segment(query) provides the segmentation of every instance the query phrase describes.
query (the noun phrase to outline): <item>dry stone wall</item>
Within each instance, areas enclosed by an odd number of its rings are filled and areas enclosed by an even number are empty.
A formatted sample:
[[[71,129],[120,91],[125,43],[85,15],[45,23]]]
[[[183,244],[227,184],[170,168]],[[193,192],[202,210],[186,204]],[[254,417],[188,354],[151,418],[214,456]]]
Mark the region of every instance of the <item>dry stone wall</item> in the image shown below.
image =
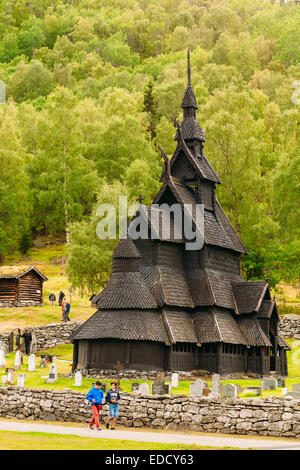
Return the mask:
[[[83,323],[76,321],[72,321],[64,323],[54,323],[42,326],[36,327],[28,327],[32,334],[34,333],[36,340],[36,345],[38,350],[51,348],[58,345],[69,343],[69,336]],[[8,344],[8,339],[11,332],[4,332],[0,334],[0,340],[1,340]]]
[[[290,437],[300,438],[300,400],[281,398],[266,398],[262,399],[254,398],[245,400],[233,398],[223,399],[174,395],[170,396],[148,395],[139,396],[122,392],[121,398],[119,423],[129,427],[139,427],[146,426],[154,428],[183,430],[187,429],[205,432],[218,432],[222,433]],[[16,387],[2,387],[0,389],[0,416],[24,419],[37,419],[82,422],[88,423],[91,417],[90,405],[85,402],[85,394],[73,391],[41,390]],[[108,415],[108,407],[106,404],[100,412],[101,421]]]
[[[292,314],[288,314],[286,315],[282,315],[280,318],[279,330],[279,334],[287,338],[289,338],[300,339],[300,319],[299,315]]]

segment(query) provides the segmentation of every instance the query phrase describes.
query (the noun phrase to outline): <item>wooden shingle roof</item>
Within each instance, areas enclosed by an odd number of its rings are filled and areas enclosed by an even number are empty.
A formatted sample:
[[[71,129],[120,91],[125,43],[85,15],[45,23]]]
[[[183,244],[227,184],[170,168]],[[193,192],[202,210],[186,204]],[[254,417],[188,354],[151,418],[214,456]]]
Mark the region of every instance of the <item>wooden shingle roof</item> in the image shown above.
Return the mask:
[[[195,330],[199,343],[222,342],[227,343],[247,345],[247,341],[242,332],[235,318],[230,311],[213,308],[206,311],[197,311],[194,316],[194,320]]]
[[[234,281],[232,284],[235,301],[235,310],[238,315],[246,313],[257,312],[259,311],[266,292],[268,288],[268,284],[267,281]]]
[[[72,334],[69,340],[72,341],[82,339],[92,339],[111,338],[125,340],[137,340],[161,342],[166,344],[170,344],[161,315],[158,311],[144,309],[142,310],[124,309],[126,310],[99,310],[91,317],[77,330]]]
[[[195,331],[192,316],[190,313],[177,310],[163,310],[163,318],[169,338],[172,344],[179,342],[194,343],[198,343],[198,340]]]
[[[121,308],[153,309],[157,308],[157,303],[142,278],[141,274],[136,272],[124,272],[118,273],[116,272],[112,274],[107,285],[96,298],[95,301],[98,308],[105,309],[123,309]]]
[[[252,316],[244,316],[242,317],[236,317],[239,326],[242,331],[245,338],[249,346],[272,346],[272,344],[267,336],[262,329],[260,325],[258,320]]]

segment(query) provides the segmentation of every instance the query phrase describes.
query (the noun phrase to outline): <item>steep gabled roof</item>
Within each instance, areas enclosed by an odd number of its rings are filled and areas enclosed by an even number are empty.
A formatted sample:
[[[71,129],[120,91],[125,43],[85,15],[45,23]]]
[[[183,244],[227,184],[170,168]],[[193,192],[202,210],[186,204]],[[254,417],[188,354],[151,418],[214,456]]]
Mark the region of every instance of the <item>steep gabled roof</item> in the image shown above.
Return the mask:
[[[108,338],[124,340],[131,340],[154,341],[170,344],[161,314],[157,311],[127,309],[125,310],[99,310],[74,332],[69,339],[71,341],[82,339],[95,339]]]
[[[115,250],[113,254],[114,259],[115,258],[140,258],[141,256],[133,241],[129,238],[121,239]]]
[[[260,310],[261,304],[268,288],[268,281],[233,281],[232,284],[235,302],[235,310],[238,315],[248,313],[257,312]]]
[[[26,274],[31,271],[34,271],[37,275],[43,279],[43,281],[47,281],[48,279],[45,275],[34,266],[22,265],[17,265],[15,266],[1,266],[0,269],[0,278],[11,278],[18,279]]]
[[[282,348],[286,350],[287,350],[291,351],[292,349],[286,341],[279,335],[278,336],[278,345]]]
[[[157,308],[157,304],[139,272],[116,272],[112,274],[107,285],[96,298],[95,301],[98,308],[105,309],[126,309],[130,308],[145,309],[153,309]]]
[[[248,253],[225,214],[217,201],[216,206],[216,213],[208,210],[204,210],[204,239],[205,243],[214,246],[218,246],[242,253]],[[194,208],[192,213],[194,225],[196,226],[195,210],[197,201],[191,189],[174,177],[170,177],[162,186],[159,192],[152,202],[155,204],[159,204],[167,188],[170,189],[174,197],[181,206],[190,205]],[[199,227],[201,235],[203,229]]]
[[[199,343],[203,343],[218,342],[247,345],[247,342],[236,320],[230,311],[213,308],[206,311],[199,311],[195,313],[194,320],[195,330]]]
[[[194,343],[198,343],[191,314],[190,313],[173,309],[175,310],[163,310],[163,317],[168,335],[172,344],[179,342]]]
[[[272,344],[267,336],[264,332],[260,325],[258,320],[255,317],[247,315],[246,317],[244,316],[240,317],[236,317],[238,324],[243,333],[243,334],[246,339],[249,346],[272,346]]]

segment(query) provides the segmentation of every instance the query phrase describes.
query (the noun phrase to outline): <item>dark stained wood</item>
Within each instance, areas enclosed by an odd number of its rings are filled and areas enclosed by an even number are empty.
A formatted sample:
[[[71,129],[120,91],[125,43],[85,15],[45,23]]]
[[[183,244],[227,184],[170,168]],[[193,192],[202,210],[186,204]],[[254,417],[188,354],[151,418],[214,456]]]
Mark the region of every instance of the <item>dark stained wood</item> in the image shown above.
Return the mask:
[[[205,136],[196,118],[197,105],[189,74],[188,84],[182,101],[183,119],[181,124],[175,121],[177,146],[170,162],[161,148],[165,168],[161,178],[162,186],[152,203],[159,205],[152,220],[151,208],[141,208],[129,224],[129,238],[120,242],[113,255],[113,271],[107,286],[96,298],[98,311],[79,328],[71,337],[79,351],[73,354],[77,367],[90,367],[94,369],[112,368],[119,360],[123,368],[182,370],[202,369],[221,373],[240,372],[253,372],[266,375],[272,370],[287,376],[286,350],[290,348],[278,334],[279,318],[275,302],[271,300],[268,281],[245,281],[241,274],[241,256],[247,254],[246,249],[217,200],[216,186],[221,181],[204,154]],[[182,221],[178,220],[171,213],[171,234],[164,230],[163,223],[170,217],[166,209],[177,203],[183,216],[187,204],[191,210],[188,217],[194,229],[203,230],[196,217],[196,208],[199,203],[204,204],[204,246],[200,249],[186,250],[187,234],[177,235],[175,228],[182,228]],[[130,230],[142,212],[148,225],[148,233],[155,233],[155,240],[131,240]]]

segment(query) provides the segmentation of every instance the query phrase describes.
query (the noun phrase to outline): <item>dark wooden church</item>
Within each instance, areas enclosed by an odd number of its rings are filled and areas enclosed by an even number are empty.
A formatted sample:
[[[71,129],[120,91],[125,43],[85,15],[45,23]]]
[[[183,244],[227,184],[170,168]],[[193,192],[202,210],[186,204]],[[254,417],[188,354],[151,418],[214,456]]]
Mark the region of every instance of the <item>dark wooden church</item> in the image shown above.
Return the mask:
[[[170,162],[165,156],[165,168],[162,178],[162,187],[152,203],[170,206],[176,203],[183,208],[186,203],[192,206],[190,216],[195,227],[198,221],[194,218],[196,203],[204,204],[204,246],[200,249],[187,251],[184,237],[175,237],[175,217],[171,218],[172,231],[164,233],[164,219],[169,216],[168,211],[158,208],[152,211],[141,204],[139,214],[143,213],[148,220],[149,229],[154,237],[147,239],[122,239],[113,254],[113,271],[107,286],[97,297],[97,312],[80,327],[70,338],[74,345],[73,369],[102,369],[113,368],[118,361],[126,369],[146,369],[184,371],[195,370],[206,370],[220,373],[247,372],[266,374],[273,371],[281,375],[288,375],[286,350],[291,349],[278,333],[279,317],[275,301],[271,299],[268,281],[244,281],[240,271],[241,255],[248,253],[216,198],[216,185],[220,183],[218,176],[204,154],[203,148],[205,141],[204,134],[196,118],[197,103],[190,81],[190,67],[188,59],[188,83],[182,102],[183,120],[176,133],[177,148]]]

